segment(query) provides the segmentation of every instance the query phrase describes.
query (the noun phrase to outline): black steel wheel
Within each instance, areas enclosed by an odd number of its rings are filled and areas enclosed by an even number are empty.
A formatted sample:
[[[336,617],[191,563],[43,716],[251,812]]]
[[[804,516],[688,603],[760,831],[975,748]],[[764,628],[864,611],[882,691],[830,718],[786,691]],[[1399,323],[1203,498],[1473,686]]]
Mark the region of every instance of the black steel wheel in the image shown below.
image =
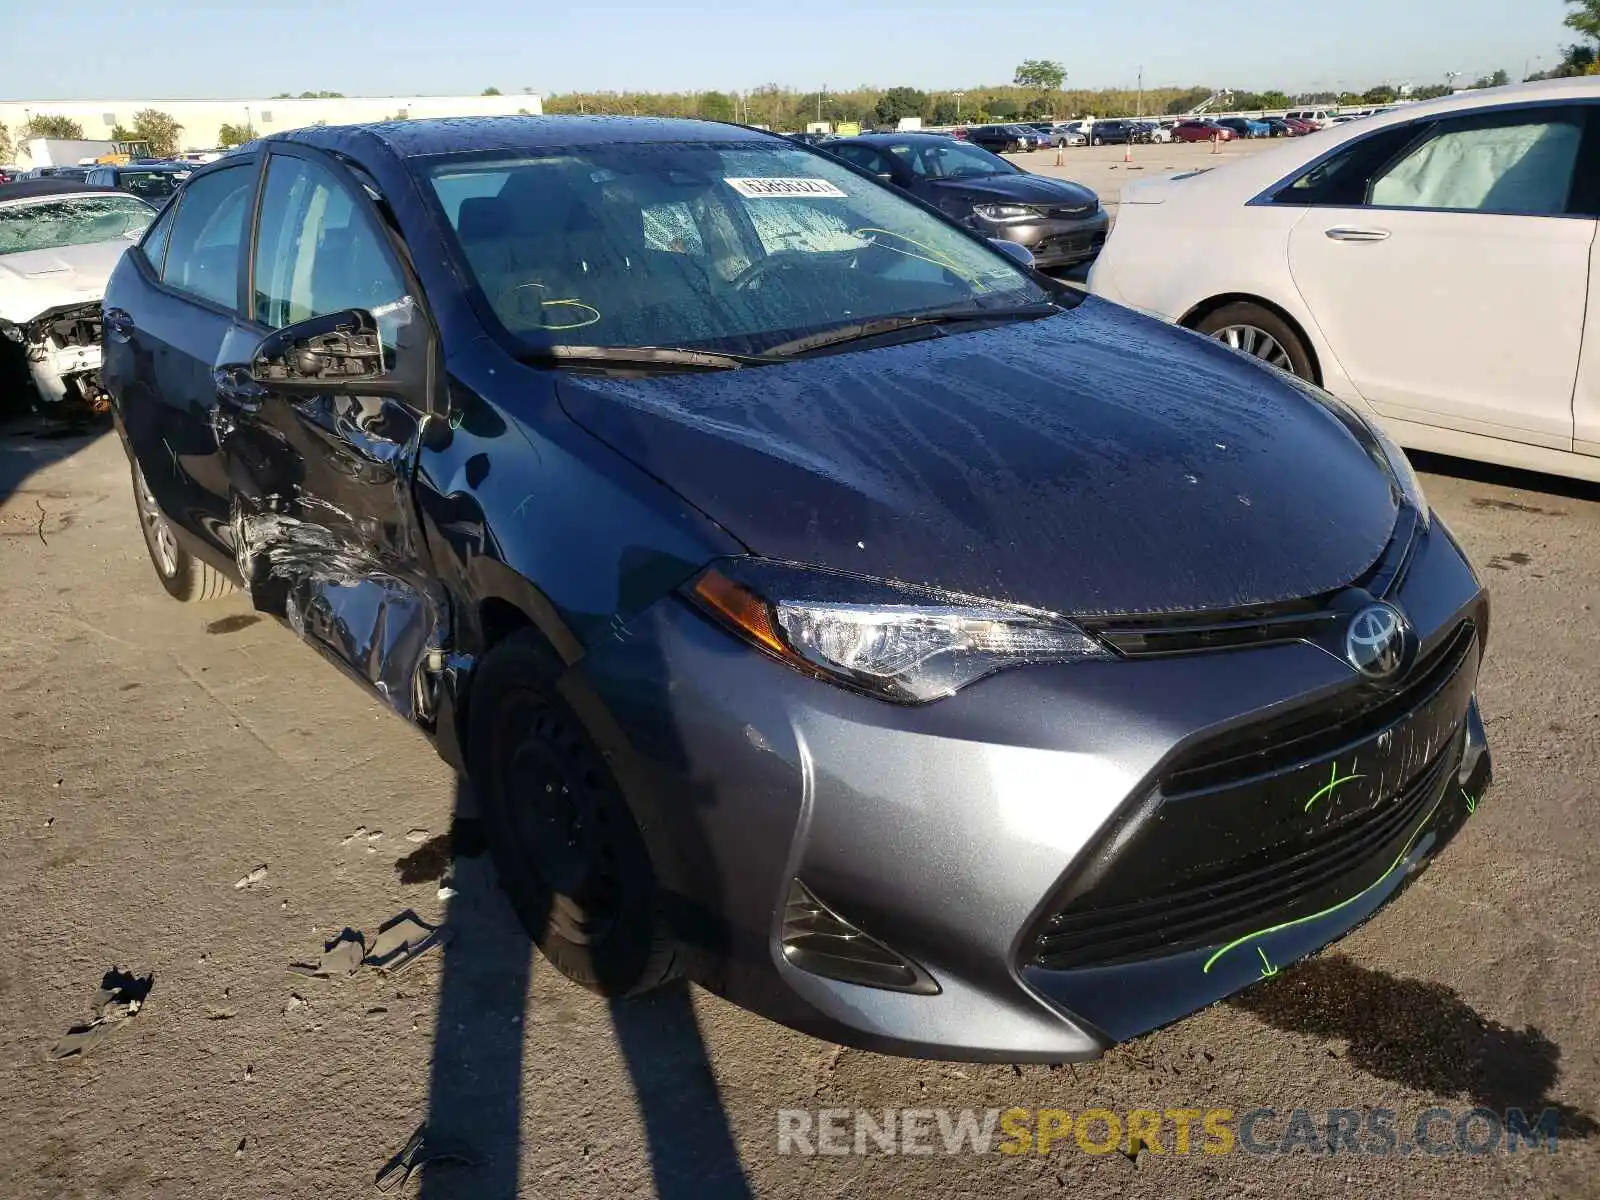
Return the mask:
[[[470,694],[468,741],[471,778],[500,880],[526,930],[552,964],[573,981],[604,996],[628,996],[651,990],[677,975],[678,954],[663,917],[655,875],[645,843],[613,773],[570,707],[548,685],[553,676],[550,650],[535,633],[514,634],[491,651],[477,670]]]

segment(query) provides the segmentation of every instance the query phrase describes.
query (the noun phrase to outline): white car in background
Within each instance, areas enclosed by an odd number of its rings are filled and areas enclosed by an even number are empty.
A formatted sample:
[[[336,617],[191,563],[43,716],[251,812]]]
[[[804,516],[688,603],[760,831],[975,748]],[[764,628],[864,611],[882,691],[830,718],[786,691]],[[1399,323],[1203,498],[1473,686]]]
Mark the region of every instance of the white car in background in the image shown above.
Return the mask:
[[[101,299],[112,269],[158,214],[154,207],[133,195],[72,181],[46,178],[0,185],[0,337],[21,346],[38,398],[49,408],[64,412],[71,404],[102,410],[107,399],[99,381],[102,345]]]
[[[1600,205],[1600,78],[1578,78],[1517,86],[1407,106],[1221,166],[1130,185],[1123,192],[1115,226],[1089,277],[1090,289],[1102,297],[1208,334],[1372,411],[1404,446],[1600,481],[1600,251],[1595,244]]]
[[[1310,125],[1319,130],[1329,127],[1332,123],[1335,115],[1334,110],[1324,109],[1289,110],[1285,115],[1289,119],[1295,119]]]

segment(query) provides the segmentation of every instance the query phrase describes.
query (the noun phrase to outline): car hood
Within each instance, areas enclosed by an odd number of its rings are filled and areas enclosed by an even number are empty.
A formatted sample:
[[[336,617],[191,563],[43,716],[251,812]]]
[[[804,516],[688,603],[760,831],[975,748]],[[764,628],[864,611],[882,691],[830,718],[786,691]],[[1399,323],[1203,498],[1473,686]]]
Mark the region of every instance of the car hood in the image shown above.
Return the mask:
[[[131,243],[123,238],[114,240],[38,251],[29,251],[0,255],[0,318],[20,324],[58,307],[101,299],[113,268]]]
[[[1374,563],[1392,534],[1398,501],[1390,476],[1341,421],[1297,384],[1219,344],[1092,298],[1057,317],[771,367],[643,378],[565,373],[558,384],[564,408],[575,420],[673,489],[760,555],[1076,614],[1180,612],[1263,604],[1318,594],[1352,582]]]
[[[938,181],[938,186],[953,189],[980,199],[992,198],[1009,202],[1067,207],[1093,206],[1098,203],[1098,197],[1091,189],[1069,181],[1034,175],[996,175]]]

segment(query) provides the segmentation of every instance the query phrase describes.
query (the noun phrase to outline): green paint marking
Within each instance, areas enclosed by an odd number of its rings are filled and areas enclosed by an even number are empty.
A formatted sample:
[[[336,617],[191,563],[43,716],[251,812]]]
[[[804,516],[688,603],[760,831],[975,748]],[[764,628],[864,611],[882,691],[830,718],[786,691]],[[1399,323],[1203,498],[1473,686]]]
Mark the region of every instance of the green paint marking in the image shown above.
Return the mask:
[[[1475,814],[1478,799],[1466,793],[1464,789],[1461,789],[1461,793],[1465,801],[1468,814],[1471,815]]]
[[[1338,776],[1337,760],[1331,765],[1329,782],[1313,794],[1306,803],[1303,811],[1309,812],[1313,805],[1320,799],[1331,796],[1338,786],[1356,779],[1363,778],[1362,774],[1351,774],[1342,777]]]
[[[1263,965],[1260,978],[1264,979],[1276,975],[1279,969],[1271,962],[1263,949],[1257,946]]]
[[[1256,938],[1267,936],[1286,929],[1321,919],[1353,904],[1385,882],[1404,861],[1416,841],[1438,810],[1442,797],[1422,819],[1390,867],[1368,886],[1346,900],[1318,912],[1275,925],[1244,935],[1221,947],[1208,958],[1203,967],[1203,973],[1208,973],[1216,962],[1227,953]]]

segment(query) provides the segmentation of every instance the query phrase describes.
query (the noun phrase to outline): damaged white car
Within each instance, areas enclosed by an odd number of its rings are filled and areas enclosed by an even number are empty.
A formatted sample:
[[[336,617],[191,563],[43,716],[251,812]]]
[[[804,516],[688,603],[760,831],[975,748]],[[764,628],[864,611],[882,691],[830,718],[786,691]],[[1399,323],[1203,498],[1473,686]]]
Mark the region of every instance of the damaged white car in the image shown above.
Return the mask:
[[[42,179],[0,186],[0,337],[21,346],[39,401],[48,412],[81,406],[101,412],[108,404],[100,379],[102,327],[101,301],[107,279],[126,248],[135,242],[157,214],[157,209],[135,196],[69,181]]]

